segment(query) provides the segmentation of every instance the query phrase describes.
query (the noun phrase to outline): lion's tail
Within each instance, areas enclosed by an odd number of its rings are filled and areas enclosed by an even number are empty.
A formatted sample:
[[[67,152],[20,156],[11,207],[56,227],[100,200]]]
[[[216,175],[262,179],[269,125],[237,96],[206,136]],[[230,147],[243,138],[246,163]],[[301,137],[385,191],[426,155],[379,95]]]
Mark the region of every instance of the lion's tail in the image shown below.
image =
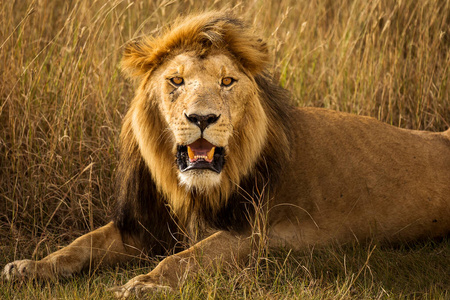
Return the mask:
[[[450,139],[450,129],[447,130],[442,133],[446,136],[446,137]]]

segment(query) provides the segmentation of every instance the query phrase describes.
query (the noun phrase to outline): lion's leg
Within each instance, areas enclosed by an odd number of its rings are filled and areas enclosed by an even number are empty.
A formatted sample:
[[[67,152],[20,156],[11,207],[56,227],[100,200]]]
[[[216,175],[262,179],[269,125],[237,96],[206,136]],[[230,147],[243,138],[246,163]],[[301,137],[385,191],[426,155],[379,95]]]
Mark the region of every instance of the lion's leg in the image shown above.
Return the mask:
[[[39,261],[27,260],[20,260],[7,264],[4,269],[3,274],[7,279],[30,277],[31,278],[37,278],[52,279],[60,277],[67,277],[82,270],[91,266],[96,266],[99,264],[112,264],[128,260],[133,253],[131,247],[125,247],[122,241],[121,234],[113,222],[106,225],[80,237],[67,246],[51,254]]]
[[[166,258],[159,263],[156,268],[147,274],[137,276],[124,285],[112,289],[116,297],[121,298],[127,297],[133,294],[139,294],[163,289],[169,289],[178,287],[187,277],[196,273],[200,267],[205,268],[209,268],[215,266],[222,266],[245,260],[251,252],[251,238],[235,236],[229,232],[223,231],[219,231],[186,250]]]

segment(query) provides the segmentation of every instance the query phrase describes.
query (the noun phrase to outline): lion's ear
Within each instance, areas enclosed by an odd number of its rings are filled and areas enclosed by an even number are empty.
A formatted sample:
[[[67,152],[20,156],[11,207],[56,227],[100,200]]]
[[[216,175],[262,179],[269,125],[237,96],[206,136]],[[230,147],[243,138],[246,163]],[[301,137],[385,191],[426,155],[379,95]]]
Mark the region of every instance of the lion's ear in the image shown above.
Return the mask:
[[[252,51],[248,51],[244,54],[247,60],[246,63],[246,68],[254,74],[260,73],[265,70],[270,61],[270,57],[267,45],[262,39],[258,38],[253,44]]]
[[[123,72],[126,76],[134,81],[139,81],[146,74],[153,69],[154,65],[153,58],[153,48],[150,41],[144,38],[139,38],[129,42],[125,47],[121,64],[121,68]]]
[[[254,75],[258,74],[266,69],[270,61],[270,57],[267,45],[262,39],[256,37],[250,32],[245,29],[243,30],[229,30],[229,36],[226,41],[228,46],[230,50],[241,63],[245,69],[249,71]]]

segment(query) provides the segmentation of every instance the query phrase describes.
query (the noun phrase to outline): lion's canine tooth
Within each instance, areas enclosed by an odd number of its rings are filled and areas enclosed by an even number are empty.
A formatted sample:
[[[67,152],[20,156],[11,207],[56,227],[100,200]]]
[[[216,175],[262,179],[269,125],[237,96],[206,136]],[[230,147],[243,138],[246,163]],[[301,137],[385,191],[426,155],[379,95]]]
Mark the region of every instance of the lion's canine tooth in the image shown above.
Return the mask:
[[[187,145],[188,155],[190,160],[194,160],[195,159],[195,155],[191,148],[188,146]]]
[[[213,159],[215,148],[216,147],[212,147],[211,149],[207,154],[207,159],[210,161],[214,160]]]

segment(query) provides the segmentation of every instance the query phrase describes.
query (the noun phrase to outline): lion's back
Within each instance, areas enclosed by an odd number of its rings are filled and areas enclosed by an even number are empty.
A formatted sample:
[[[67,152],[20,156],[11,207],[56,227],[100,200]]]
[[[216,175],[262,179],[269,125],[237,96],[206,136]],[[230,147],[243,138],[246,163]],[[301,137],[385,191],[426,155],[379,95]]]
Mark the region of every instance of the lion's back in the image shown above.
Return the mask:
[[[304,233],[304,228],[322,228],[327,230],[315,233],[319,241],[325,241],[329,238],[341,240],[368,237],[373,235],[395,240],[399,236],[405,239],[446,234],[450,225],[448,218],[450,213],[450,142],[444,133],[437,133],[400,129],[378,121],[372,118],[316,108],[298,108],[294,117],[291,161],[285,171],[285,179],[276,200],[274,218],[280,220],[290,215],[304,223],[300,226],[294,226]],[[294,204],[294,210],[290,205],[283,208],[283,203]],[[396,232],[403,232],[396,237]]]

